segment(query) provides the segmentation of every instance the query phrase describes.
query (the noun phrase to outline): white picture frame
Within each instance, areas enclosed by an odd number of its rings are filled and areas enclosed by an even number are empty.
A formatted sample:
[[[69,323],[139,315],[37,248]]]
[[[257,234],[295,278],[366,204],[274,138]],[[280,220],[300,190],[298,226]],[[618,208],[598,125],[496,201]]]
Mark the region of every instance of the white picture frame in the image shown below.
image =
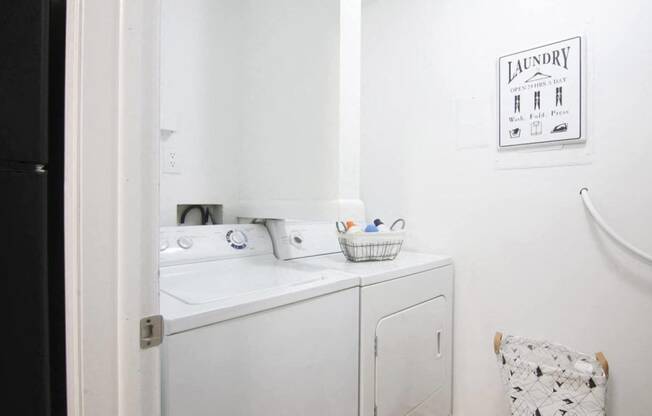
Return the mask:
[[[585,142],[584,109],[583,44],[581,35],[533,48],[500,57],[498,61],[499,86],[498,97],[498,116],[499,120],[498,149],[505,149],[536,145],[555,145]]]

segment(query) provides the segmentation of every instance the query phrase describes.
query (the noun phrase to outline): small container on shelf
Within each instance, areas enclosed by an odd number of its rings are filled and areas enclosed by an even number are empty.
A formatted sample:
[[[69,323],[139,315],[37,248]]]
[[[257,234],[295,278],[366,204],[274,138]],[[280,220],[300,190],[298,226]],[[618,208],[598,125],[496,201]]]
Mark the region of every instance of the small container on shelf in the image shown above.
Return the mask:
[[[388,229],[381,231],[374,226],[376,230],[372,232],[360,232],[360,227],[356,226],[356,232],[348,232],[348,229],[353,229],[342,222],[337,222],[336,226],[338,233],[338,240],[343,254],[349,261],[356,262],[375,261],[392,260],[396,258],[402,247],[405,235],[405,229],[406,223],[404,219],[398,218]]]

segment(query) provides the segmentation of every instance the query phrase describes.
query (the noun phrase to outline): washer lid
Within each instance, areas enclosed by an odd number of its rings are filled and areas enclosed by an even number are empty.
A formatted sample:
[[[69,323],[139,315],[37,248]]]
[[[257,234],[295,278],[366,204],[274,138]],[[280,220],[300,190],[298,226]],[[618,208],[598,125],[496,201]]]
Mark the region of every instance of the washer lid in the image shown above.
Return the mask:
[[[160,273],[160,310],[165,319],[165,334],[169,335],[282,306],[358,286],[360,281],[357,277],[334,270],[327,270],[310,265],[277,260],[272,254],[268,255],[162,267]]]
[[[199,305],[227,299],[232,299],[261,292],[286,288],[320,281],[325,279],[324,273],[319,269],[305,265],[289,265],[276,260],[272,255],[245,259],[236,259],[177,265],[161,268],[160,283],[160,290],[165,293],[188,305]]]

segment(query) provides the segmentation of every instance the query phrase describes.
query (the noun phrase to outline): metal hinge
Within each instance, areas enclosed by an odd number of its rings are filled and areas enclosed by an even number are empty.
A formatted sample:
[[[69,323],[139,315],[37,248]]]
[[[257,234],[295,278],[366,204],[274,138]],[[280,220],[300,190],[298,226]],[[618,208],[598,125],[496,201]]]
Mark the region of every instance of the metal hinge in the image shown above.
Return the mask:
[[[145,349],[157,346],[161,344],[163,339],[163,319],[161,315],[154,315],[140,319],[140,345],[141,349]]]
[[[374,355],[377,356],[378,356],[378,340],[377,335],[374,339]]]
[[[374,416],[377,416],[378,410],[377,405],[374,405]]]

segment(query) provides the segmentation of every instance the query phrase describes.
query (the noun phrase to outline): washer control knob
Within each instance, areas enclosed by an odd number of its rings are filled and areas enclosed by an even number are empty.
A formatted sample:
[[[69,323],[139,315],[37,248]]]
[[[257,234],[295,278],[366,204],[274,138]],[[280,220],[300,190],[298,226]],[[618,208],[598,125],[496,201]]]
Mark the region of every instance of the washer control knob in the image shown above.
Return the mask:
[[[237,230],[234,230],[233,234],[231,236],[231,242],[237,245],[241,245],[247,242],[247,238],[245,234],[241,231]]]
[[[248,238],[245,233],[239,230],[229,230],[226,235],[226,239],[230,246],[235,249],[243,249],[247,247]]]
[[[166,238],[165,240],[161,240],[160,243],[159,249],[161,252],[164,251],[169,248],[169,242]]]
[[[178,238],[177,242],[178,246],[182,248],[183,249],[189,249],[193,246],[193,241],[190,237],[184,236]]]

